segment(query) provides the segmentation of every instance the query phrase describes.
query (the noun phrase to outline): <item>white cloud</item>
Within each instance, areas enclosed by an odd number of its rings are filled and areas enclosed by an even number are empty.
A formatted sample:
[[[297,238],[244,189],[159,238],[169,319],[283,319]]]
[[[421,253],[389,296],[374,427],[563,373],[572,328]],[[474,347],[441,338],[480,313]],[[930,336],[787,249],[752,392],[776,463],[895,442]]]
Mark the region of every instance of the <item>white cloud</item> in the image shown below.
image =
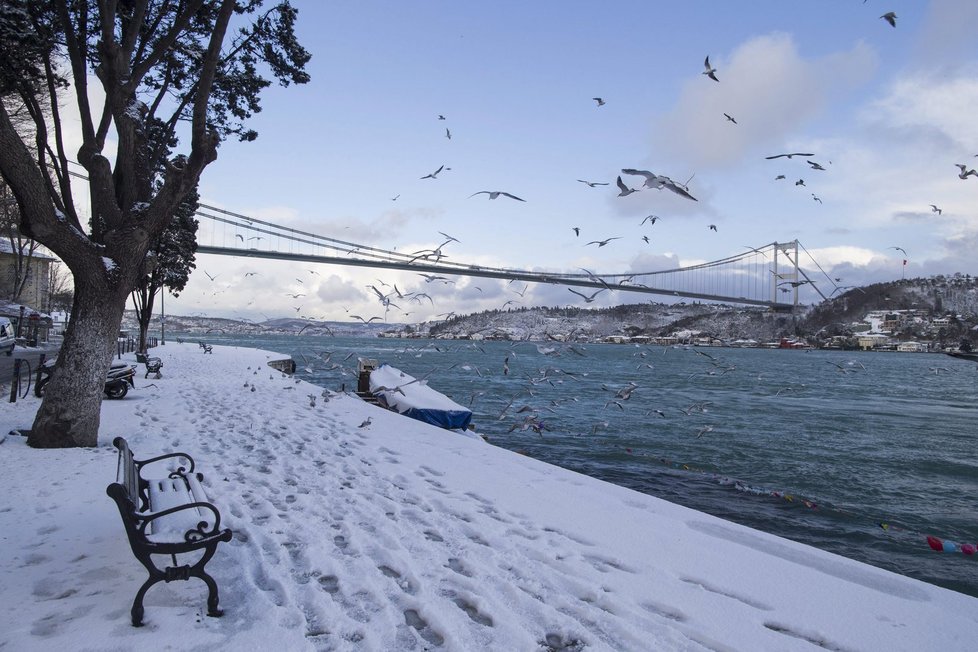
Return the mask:
[[[960,52],[974,44],[975,26],[978,22],[978,4],[971,0],[931,0],[927,4],[926,12],[915,48],[916,53],[922,62],[929,65],[940,64],[957,58]]]
[[[654,254],[644,253],[635,257],[631,262],[628,269],[629,273],[639,273],[661,271],[675,269],[682,266],[678,256],[672,253]]]
[[[945,71],[925,74],[921,73],[897,79],[882,98],[870,105],[865,120],[869,125],[884,127],[889,135],[899,135],[903,146],[907,145],[907,139],[926,145],[957,162],[963,162],[960,158],[973,155],[978,138],[978,122],[974,118],[974,108],[978,103],[978,79],[972,73],[948,78]]]
[[[362,299],[362,292],[356,284],[348,279],[344,279],[335,274],[331,274],[317,284],[315,291],[315,297],[326,304],[330,308],[334,308],[334,304],[342,304],[348,302],[354,302]]]
[[[713,56],[710,61],[718,70],[719,84],[701,75],[686,83],[674,108],[669,114],[655,120],[652,149],[672,159],[685,162],[697,169],[738,164],[748,152],[763,146],[777,149],[797,128],[819,112],[830,98],[864,83],[876,68],[877,58],[873,51],[863,43],[858,43],[850,50],[814,60],[805,60],[800,56],[791,35],[773,34],[753,39],[743,44],[728,58]],[[728,122],[723,113],[728,113],[739,122],[735,125]]]
[[[831,247],[817,248],[809,250],[813,258],[822,266],[830,268],[842,264],[849,264],[859,266],[867,266],[875,257],[879,256],[878,252],[869,249],[853,246],[844,245]]]

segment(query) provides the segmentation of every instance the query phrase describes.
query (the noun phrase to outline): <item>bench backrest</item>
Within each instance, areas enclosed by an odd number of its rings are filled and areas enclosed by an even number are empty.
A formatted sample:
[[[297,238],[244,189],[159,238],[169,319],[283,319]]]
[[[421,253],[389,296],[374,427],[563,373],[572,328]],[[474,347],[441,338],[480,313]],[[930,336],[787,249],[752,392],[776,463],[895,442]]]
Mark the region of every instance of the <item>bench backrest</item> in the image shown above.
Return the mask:
[[[140,481],[138,469],[125,438],[118,437],[112,442],[119,451],[117,467],[116,482],[109,484],[105,491],[115,502],[121,515],[130,545],[137,557],[141,559],[140,542],[145,536],[139,531],[136,515],[141,508],[144,499],[140,491]]]
[[[126,440],[121,437],[116,437],[113,442],[114,446],[119,450],[116,477],[116,483],[125,490],[126,496],[134,511],[139,511],[145,508],[145,497],[140,490],[140,481],[139,472],[132,453]]]

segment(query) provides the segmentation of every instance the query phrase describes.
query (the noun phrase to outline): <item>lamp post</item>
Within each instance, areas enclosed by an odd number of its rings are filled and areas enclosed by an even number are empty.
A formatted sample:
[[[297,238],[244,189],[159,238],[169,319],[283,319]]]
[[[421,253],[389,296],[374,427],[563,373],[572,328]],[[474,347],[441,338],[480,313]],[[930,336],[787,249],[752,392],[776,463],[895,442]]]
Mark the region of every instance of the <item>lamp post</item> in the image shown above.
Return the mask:
[[[166,291],[164,286],[161,293],[161,329],[160,346],[165,345],[165,295]]]

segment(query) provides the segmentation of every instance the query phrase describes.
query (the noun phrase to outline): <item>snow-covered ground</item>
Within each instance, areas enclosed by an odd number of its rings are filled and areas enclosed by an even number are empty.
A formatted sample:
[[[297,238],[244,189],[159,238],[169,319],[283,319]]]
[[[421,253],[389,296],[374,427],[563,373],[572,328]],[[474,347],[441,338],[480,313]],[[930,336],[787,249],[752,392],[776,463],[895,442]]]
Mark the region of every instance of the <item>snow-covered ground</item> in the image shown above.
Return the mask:
[[[98,449],[33,450],[21,436],[7,435],[0,448],[3,491],[0,510],[0,650],[266,650],[846,650],[974,650],[978,644],[978,600],[740,526],[412,420],[296,380],[265,365],[280,354],[219,346],[208,356],[194,344],[168,344],[152,351],[164,360],[162,379],[142,380],[124,401],[104,401]],[[209,494],[234,532],[207,567],[219,582],[224,618],[204,617],[206,589],[198,580],[155,585],[146,596],[146,626],[136,629],[129,624],[130,603],[146,574],[130,552],[117,509],[104,490],[115,479],[116,455],[110,441],[124,435],[139,458],[180,450],[195,456]],[[0,432],[29,427],[38,403],[34,396],[0,407]]]

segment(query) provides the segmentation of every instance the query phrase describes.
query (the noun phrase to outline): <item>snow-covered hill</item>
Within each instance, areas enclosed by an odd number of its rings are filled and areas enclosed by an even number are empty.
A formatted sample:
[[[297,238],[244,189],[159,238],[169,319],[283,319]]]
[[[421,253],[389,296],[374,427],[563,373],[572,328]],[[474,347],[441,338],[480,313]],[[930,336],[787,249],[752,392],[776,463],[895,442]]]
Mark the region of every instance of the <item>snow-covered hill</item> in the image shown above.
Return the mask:
[[[315,335],[377,336],[383,333],[411,336],[462,338],[480,337],[519,340],[544,340],[551,339],[592,341],[612,336],[668,336],[686,332],[729,342],[738,340],[775,341],[782,339],[849,334],[873,311],[914,311],[919,314],[914,327],[894,335],[904,338],[933,339],[936,334],[951,343],[965,337],[974,337],[978,323],[978,279],[958,274],[949,276],[909,279],[847,289],[814,306],[801,306],[793,313],[780,313],[761,308],[696,302],[627,304],[607,308],[559,307],[536,307],[453,316],[446,321],[412,324],[343,322],[285,318],[256,322],[195,316],[166,316],[167,331],[203,334],[214,331],[226,334],[261,333]],[[133,333],[138,329],[132,313],[127,313],[122,325]],[[159,317],[154,319],[150,330],[159,331]]]

